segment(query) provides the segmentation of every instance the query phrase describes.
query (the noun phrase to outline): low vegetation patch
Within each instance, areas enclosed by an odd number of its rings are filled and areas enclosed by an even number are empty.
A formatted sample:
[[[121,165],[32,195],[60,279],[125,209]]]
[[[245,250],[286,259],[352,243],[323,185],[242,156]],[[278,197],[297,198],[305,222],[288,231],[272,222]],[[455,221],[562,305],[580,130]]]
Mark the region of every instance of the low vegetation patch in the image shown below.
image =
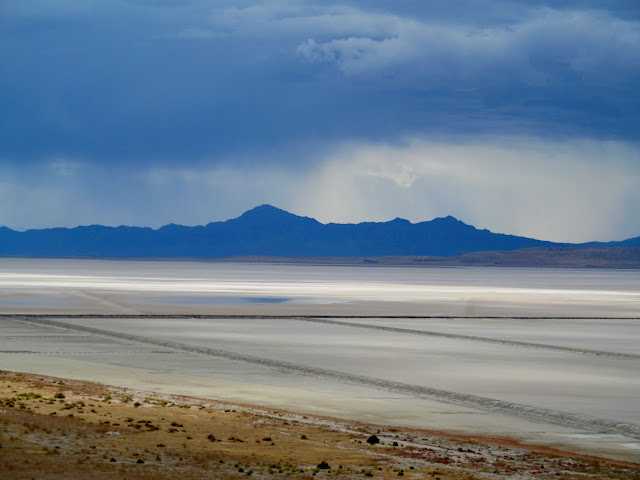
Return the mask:
[[[0,478],[42,478],[99,480],[106,478],[136,480],[194,479],[285,478],[399,478],[442,480],[471,480],[483,478],[564,478],[572,480],[618,479],[640,480],[640,466],[561,454],[538,452],[529,447],[468,441],[413,431],[376,427],[377,435],[367,435],[373,426],[296,415],[257,408],[230,406],[204,400],[181,397],[153,397],[88,383],[0,372]],[[65,394],[59,393],[60,382],[65,384]],[[145,398],[139,402],[123,399]]]

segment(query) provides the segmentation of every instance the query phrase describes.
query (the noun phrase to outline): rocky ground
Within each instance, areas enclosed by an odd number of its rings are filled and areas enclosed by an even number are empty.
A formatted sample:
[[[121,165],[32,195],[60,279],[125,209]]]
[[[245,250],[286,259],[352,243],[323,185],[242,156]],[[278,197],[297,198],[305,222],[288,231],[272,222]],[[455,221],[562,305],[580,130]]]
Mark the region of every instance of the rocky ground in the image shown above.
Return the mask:
[[[472,438],[424,431],[384,427],[186,397],[160,395],[56,378],[0,371],[0,479],[166,479],[309,478],[396,478],[445,480],[493,478],[640,479],[640,465],[582,456],[541,447],[520,445],[507,439]]]

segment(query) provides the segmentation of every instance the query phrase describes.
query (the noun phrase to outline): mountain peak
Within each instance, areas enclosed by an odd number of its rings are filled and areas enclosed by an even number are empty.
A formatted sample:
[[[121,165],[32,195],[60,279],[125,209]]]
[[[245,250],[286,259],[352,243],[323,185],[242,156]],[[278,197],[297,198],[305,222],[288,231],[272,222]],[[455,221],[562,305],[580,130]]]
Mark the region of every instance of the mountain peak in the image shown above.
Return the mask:
[[[238,223],[247,226],[255,226],[284,225],[290,226],[294,224],[299,225],[320,224],[315,219],[299,216],[273,206],[272,205],[264,204],[247,211],[240,216],[224,223]]]
[[[440,224],[451,225],[457,224],[458,225],[467,225],[462,221],[453,216],[449,215],[445,217],[438,217],[432,220],[432,222],[435,222]]]
[[[241,217],[247,216],[260,215],[293,215],[286,211],[268,204],[262,204],[244,212]]]
[[[185,227],[174,223],[170,223],[163,226],[158,229],[159,231],[170,232],[177,232],[183,229]]]
[[[268,204],[263,204],[247,211],[234,220],[272,220],[290,218],[296,217],[296,215]]]

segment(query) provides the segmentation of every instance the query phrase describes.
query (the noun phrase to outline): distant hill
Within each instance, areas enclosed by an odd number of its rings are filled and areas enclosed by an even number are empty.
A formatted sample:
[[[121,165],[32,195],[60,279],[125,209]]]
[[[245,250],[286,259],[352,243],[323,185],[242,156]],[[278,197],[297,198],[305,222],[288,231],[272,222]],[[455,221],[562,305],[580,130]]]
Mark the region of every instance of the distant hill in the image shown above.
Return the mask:
[[[603,247],[640,247],[640,236],[621,241],[607,242],[591,242],[581,245],[587,247],[596,247],[594,248]]]
[[[508,251],[489,251],[468,253],[450,257],[426,256],[341,257],[285,257],[251,256],[231,257],[217,260],[224,262],[245,262],[338,265],[370,265],[437,266],[443,267],[458,266],[524,267],[543,268],[601,268],[624,269],[640,269],[640,247],[593,247],[566,246],[562,247],[537,247]]]
[[[474,252],[508,251],[537,247],[564,247],[568,245],[480,230],[450,216],[414,224],[401,218],[386,222],[368,222],[357,224],[323,224],[311,218],[298,216],[269,205],[262,205],[246,212],[237,218],[193,227],[170,224],[157,229],[124,226],[110,227],[95,225],[72,228],[55,228],[18,232],[5,227],[0,227],[0,256],[39,257],[142,258],[175,258],[214,259],[245,256],[296,257],[356,257],[423,256],[448,257]],[[613,242],[605,246],[631,246],[640,245],[639,237],[621,242]]]

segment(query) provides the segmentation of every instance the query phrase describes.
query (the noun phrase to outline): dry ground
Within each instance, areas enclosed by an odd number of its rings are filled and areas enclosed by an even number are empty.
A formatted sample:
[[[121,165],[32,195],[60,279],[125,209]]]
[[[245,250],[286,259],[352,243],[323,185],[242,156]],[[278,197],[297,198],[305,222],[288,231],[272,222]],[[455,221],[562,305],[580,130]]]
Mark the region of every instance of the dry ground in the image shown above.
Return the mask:
[[[91,383],[0,371],[0,479],[174,479],[299,478],[397,478],[443,480],[495,478],[640,479],[640,465],[586,457],[541,447],[519,445],[506,439],[473,438],[406,429],[397,429],[192,398],[136,392]],[[380,438],[380,444],[370,445],[366,441],[372,434]],[[331,468],[319,469],[323,461]]]

